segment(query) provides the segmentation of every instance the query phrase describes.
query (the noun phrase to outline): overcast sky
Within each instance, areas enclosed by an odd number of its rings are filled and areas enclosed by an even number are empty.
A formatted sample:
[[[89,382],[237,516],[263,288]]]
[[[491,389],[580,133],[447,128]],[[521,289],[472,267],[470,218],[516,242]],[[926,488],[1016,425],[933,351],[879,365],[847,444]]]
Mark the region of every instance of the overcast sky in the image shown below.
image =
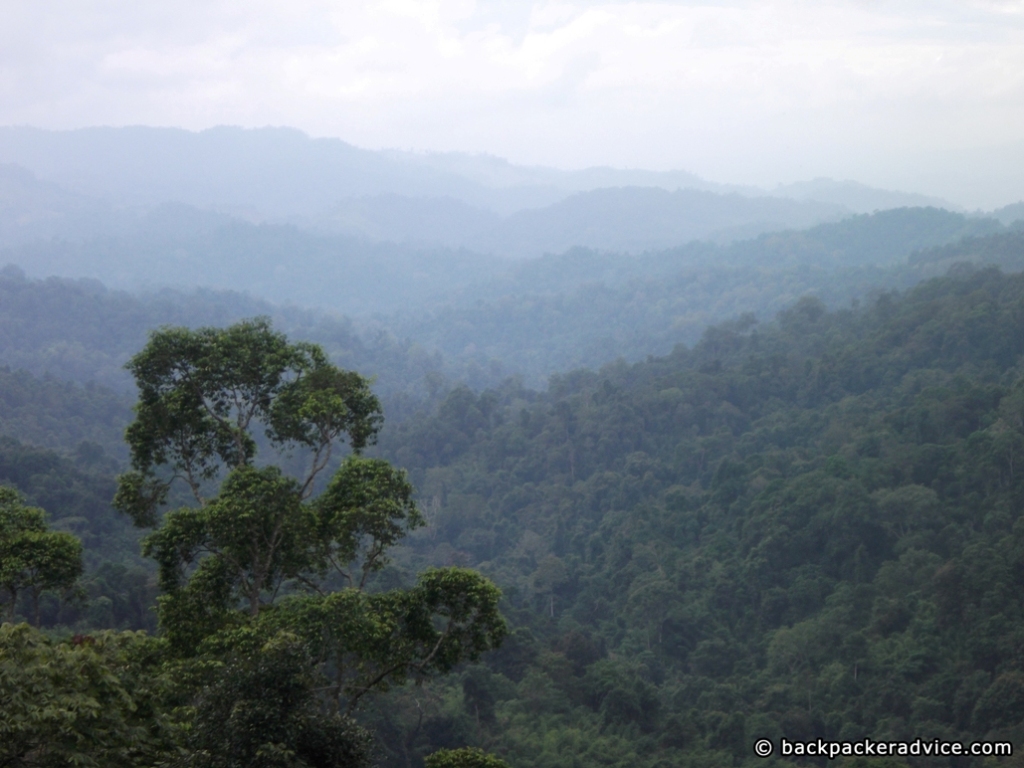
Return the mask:
[[[452,2],[278,0],[141,2],[137,0],[0,0],[0,122],[56,128],[138,124],[187,127],[288,125],[318,136],[338,137],[362,147],[487,152],[516,162],[570,168],[598,165],[689,170],[713,181],[769,185],[821,176],[856,179],[870,184],[936,194],[968,206],[993,207],[1024,198],[1024,0],[772,2]]]

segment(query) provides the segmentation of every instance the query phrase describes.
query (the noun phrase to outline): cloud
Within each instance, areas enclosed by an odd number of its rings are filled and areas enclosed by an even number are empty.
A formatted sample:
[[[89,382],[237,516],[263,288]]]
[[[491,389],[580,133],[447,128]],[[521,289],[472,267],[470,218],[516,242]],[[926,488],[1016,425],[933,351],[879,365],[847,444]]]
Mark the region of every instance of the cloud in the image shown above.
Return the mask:
[[[361,146],[493,152],[519,161],[573,167],[595,164],[684,168],[721,180],[767,183],[817,175],[851,176],[875,183],[932,186],[921,191],[943,194],[968,182],[970,161],[943,159],[975,157],[980,168],[1024,144],[1024,1],[902,2],[838,1],[589,3],[440,0],[192,2],[54,2],[0,4],[0,123],[68,127],[102,124],[176,125],[196,129],[218,124],[293,125],[316,135],[338,136]],[[1004,168],[989,175],[994,195],[1024,196],[1021,180]]]

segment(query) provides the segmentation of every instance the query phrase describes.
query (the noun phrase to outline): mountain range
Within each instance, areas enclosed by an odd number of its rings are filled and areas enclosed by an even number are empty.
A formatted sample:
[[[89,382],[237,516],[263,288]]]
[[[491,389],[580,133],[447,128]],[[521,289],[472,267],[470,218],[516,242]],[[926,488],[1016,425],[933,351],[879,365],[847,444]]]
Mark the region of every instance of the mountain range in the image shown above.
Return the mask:
[[[256,223],[290,224],[312,232],[342,235],[369,242],[391,242],[419,248],[460,248],[501,257],[534,257],[578,246],[635,253],[680,245],[696,239],[725,243],[771,231],[806,227],[856,214],[907,206],[957,209],[949,202],[918,194],[876,189],[856,182],[821,179],[764,189],[710,182],[684,171],[654,171],[597,167],[573,171],[519,165],[488,155],[363,150],[337,139],[312,138],[294,129],[220,127],[198,132],[167,128],[133,127],[51,131],[26,127],[0,127],[0,246],[54,237],[72,240],[138,229],[140,217],[163,203],[178,203]],[[1024,214],[1007,209],[1010,219]]]

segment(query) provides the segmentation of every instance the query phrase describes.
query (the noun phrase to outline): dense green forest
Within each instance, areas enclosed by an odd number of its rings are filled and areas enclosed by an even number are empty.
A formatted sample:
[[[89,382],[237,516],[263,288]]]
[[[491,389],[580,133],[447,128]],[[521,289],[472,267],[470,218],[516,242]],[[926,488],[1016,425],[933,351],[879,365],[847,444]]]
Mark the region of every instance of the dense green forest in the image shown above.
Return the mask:
[[[436,751],[474,745],[518,766],[646,766],[766,764],[750,752],[755,738],[1024,740],[1024,685],[1020,455],[1024,445],[1024,231],[935,210],[886,212],[726,246],[702,244],[634,258],[577,250],[525,264],[498,282],[481,284],[404,327],[394,317],[370,324],[230,293],[161,291],[138,297],[83,280],[33,280],[11,267],[0,278],[0,483],[22,494],[0,499],[0,559],[48,536],[69,535],[82,544],[79,579],[1,576],[3,610],[44,628],[4,628],[0,684],[47,692],[60,716],[38,731],[61,745],[55,761],[90,753],[100,764],[152,765],[183,748],[194,765],[220,765],[218,731],[239,691],[266,690],[268,699],[243,695],[249,718],[231,722],[240,755],[270,748],[243,735],[277,718],[284,752],[310,738],[358,761],[417,768]],[[205,346],[202,372],[268,345],[288,373],[253,400],[259,429],[210,423],[159,366]],[[197,553],[230,551],[236,500],[271,498],[279,508],[307,510],[271,587],[251,587],[250,572]],[[476,599],[449,648],[422,611],[455,616],[460,590]],[[145,534],[164,481],[194,471],[201,480],[169,492],[165,525]],[[352,624],[341,659],[316,639],[331,615]],[[91,701],[110,717],[88,733],[58,729],[58,718],[85,718]],[[322,720],[316,692],[342,666],[350,672]],[[321,452],[318,429],[357,449],[379,432],[363,457]],[[97,685],[63,693],[59,681],[68,668],[92,669]],[[288,346],[261,321],[213,332],[256,314],[312,346]],[[13,765],[34,765],[39,746],[27,736]],[[206,407],[231,410],[215,374]],[[328,598],[361,572],[358,597]],[[30,699],[19,700],[10,718],[41,716]],[[350,516],[355,508],[376,509],[388,525]],[[334,551],[356,563],[330,576]],[[360,555],[354,548],[364,534],[381,545]],[[293,765],[327,765],[314,749]],[[325,472],[298,494],[305,470]],[[335,365],[373,379],[345,378]],[[545,390],[529,386],[553,371]]]
[[[1018,519],[1023,487],[1017,457],[1024,448],[1024,275],[963,266],[900,295],[888,292],[859,307],[830,312],[818,299],[804,298],[767,324],[745,318],[710,329],[693,349],[679,347],[668,356],[557,375],[544,393],[514,382],[480,392],[458,387],[437,408],[384,431],[375,453],[408,470],[424,521],[375,579],[376,588],[413,588],[416,574],[431,566],[475,567],[501,587],[510,633],[499,649],[443,678],[377,695],[357,717],[377,735],[384,765],[415,765],[436,749],[478,745],[517,766],[763,764],[749,752],[754,738],[1004,738],[1017,744],[1024,735],[1024,614],[1018,593],[1024,561]],[[9,442],[4,444],[4,478],[50,512],[54,527],[84,536],[88,555],[110,561],[85,587],[93,599],[80,608],[49,598],[43,623],[77,627],[153,627],[138,607],[155,596],[152,570],[144,581],[132,529],[103,503],[114,491],[107,466],[86,450],[75,460]],[[83,506],[69,516],[68,499]]]
[[[157,592],[153,567],[141,557],[138,534],[125,517],[115,512],[111,503],[116,487],[114,476],[120,465],[104,455],[99,444],[80,442],[72,458],[21,443],[9,437],[0,437],[0,485],[20,491],[28,503],[48,511],[50,528],[72,534],[82,542],[84,574],[79,583],[81,593],[62,600],[60,593],[48,592],[41,600],[41,619],[44,626],[156,630],[156,617],[153,609]]]
[[[281,329],[321,344],[338,363],[376,377],[378,391],[386,396],[401,393],[422,398],[426,379],[436,388],[445,381],[445,374],[461,374],[460,381],[494,380],[495,375],[471,361],[443,372],[441,356],[381,331],[356,329],[351,319],[291,306],[277,306],[238,292],[198,290],[185,293],[168,289],[136,295],[110,289],[94,280],[51,278],[40,280],[27,278],[19,268],[10,265],[0,271],[0,366],[25,370],[37,377],[47,375],[85,385],[100,385],[119,393],[130,393],[134,385],[123,365],[145,344],[148,332],[164,325],[204,326],[229,324],[245,317],[270,316]]]
[[[427,568],[409,585],[387,585],[374,578],[388,563],[388,552],[410,530],[423,525],[405,472],[380,459],[360,455],[381,429],[381,405],[364,376],[335,367],[319,345],[290,342],[264,318],[221,328],[162,328],[127,363],[140,395],[125,435],[132,463],[115,481],[88,474],[53,453],[29,449],[10,439],[0,443],[0,602],[5,622],[0,625],[0,764],[19,767],[60,765],[333,768],[370,766],[376,749],[371,734],[351,717],[363,697],[441,675],[499,645],[508,628],[497,607],[501,592],[479,573],[460,567]],[[434,751],[435,766],[504,766],[500,760],[475,751]],[[97,568],[96,557],[125,555],[141,543],[141,554],[155,562],[160,596],[155,601],[151,571],[105,561]],[[308,459],[296,478],[274,463],[273,449],[296,451]],[[103,462],[97,446],[82,443],[79,459],[87,467]],[[45,625],[81,630],[55,639],[38,629]],[[151,630],[154,611],[160,634],[135,631],[140,624]],[[125,520],[149,535],[126,535]],[[340,465],[329,457],[343,445],[347,449]],[[269,461],[255,461],[262,448],[270,448]]]
[[[459,562],[479,568],[502,586],[514,632],[502,649],[446,685],[400,693],[378,713],[398,766],[410,751],[469,741],[505,754],[513,765],[758,765],[749,749],[755,738],[1004,738],[1019,744],[1024,733],[1021,495],[1020,451],[1024,444],[1024,275],[962,268],[957,274],[927,282],[902,297],[885,293],[869,307],[828,313],[818,300],[803,299],[768,326],[742,322],[710,329],[696,347],[633,365],[619,364],[557,377],[543,395],[513,386],[476,394],[460,388],[432,416],[404,423],[383,445],[384,454],[409,469],[430,524],[409,545],[404,563]]]

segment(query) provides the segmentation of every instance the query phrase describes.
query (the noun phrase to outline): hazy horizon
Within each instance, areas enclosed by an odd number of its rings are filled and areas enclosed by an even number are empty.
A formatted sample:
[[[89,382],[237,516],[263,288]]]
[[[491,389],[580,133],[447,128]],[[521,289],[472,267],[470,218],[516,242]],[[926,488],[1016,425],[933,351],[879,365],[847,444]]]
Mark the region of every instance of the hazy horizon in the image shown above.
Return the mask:
[[[366,149],[487,154],[521,165],[569,169],[600,167],[683,170],[718,183],[765,187],[823,177],[941,197],[969,209],[1001,207],[1024,197],[1024,2],[991,0],[963,2],[740,2],[562,3],[386,2],[334,5],[326,2],[188,3],[156,8],[112,0],[86,10],[73,3],[0,7],[0,124],[65,129],[99,125],[170,126],[198,130],[219,125],[295,127],[314,137],[334,137]]]
[[[720,192],[740,192],[744,194],[768,194],[814,182],[823,181],[873,186],[860,178],[819,175],[765,183],[739,183],[700,175],[690,169],[681,167],[659,168],[598,163],[571,167],[563,165],[519,162],[491,151],[480,151],[363,146],[340,136],[317,135],[292,125],[273,125],[251,126],[223,123],[199,128],[190,128],[179,125],[152,125],[136,124],[114,125],[87,125],[71,128],[51,128],[35,125],[0,125],[0,129],[21,129],[38,130],[50,133],[76,133],[86,131],[149,128],[156,130],[183,131],[194,136],[224,130],[297,132],[303,139],[337,141],[361,151],[381,153],[405,160],[434,161],[450,161],[444,167],[493,187],[512,186],[524,182],[509,175],[501,176],[501,170],[564,173],[612,171],[626,173],[655,174],[664,177],[663,188],[687,188],[689,182],[702,182]],[[935,202],[947,202],[965,209],[969,206],[935,196]],[[490,179],[482,178],[487,165],[496,170]],[[891,188],[895,191],[925,195],[917,190]],[[692,177],[672,184],[674,177]],[[472,164],[458,165],[462,159]],[[601,187],[600,182],[595,180],[593,187]],[[14,165],[23,165],[17,160],[12,160]],[[694,188],[704,188],[699,184],[693,184]]]

